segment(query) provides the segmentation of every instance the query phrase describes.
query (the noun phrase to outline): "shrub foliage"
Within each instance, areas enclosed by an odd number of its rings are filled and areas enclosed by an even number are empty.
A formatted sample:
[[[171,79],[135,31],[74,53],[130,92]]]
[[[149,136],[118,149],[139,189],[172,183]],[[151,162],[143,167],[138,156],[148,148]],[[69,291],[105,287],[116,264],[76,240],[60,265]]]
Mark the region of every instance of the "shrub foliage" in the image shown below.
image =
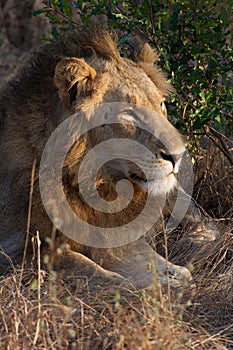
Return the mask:
[[[51,0],[44,2],[44,8],[34,12],[34,16],[43,13],[49,18],[52,25],[51,35],[57,39],[62,31],[72,30],[81,25],[87,25],[94,19],[108,25],[108,27],[118,31],[120,39],[119,45],[125,44],[131,34],[143,34],[149,42],[160,54],[160,64],[167,73],[176,89],[177,93],[173,95],[168,111],[176,125],[191,141],[196,141],[209,130],[208,126],[228,136],[232,134],[233,128],[232,110],[233,90],[233,51],[232,47],[233,37],[233,18],[232,14],[233,4],[231,0],[223,1],[208,0],[201,2],[188,0],[168,1],[164,0],[112,1],[94,0],[88,1]]]

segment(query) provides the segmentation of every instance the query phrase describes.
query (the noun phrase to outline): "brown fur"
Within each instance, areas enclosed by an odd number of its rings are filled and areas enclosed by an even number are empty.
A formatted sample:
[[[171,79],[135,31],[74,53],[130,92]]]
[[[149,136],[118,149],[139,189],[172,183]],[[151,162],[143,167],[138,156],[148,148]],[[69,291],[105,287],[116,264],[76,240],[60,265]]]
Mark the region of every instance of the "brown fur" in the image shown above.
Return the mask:
[[[42,238],[49,236],[52,231],[52,224],[46,214],[41,201],[38,182],[38,168],[41,156],[47,140],[53,131],[64,119],[75,111],[87,109],[102,102],[129,102],[150,108],[161,115],[161,124],[168,123],[167,138],[171,144],[182,146],[182,142],[178,134],[170,125],[164,117],[161,107],[164,98],[172,89],[160,69],[154,65],[155,55],[148,44],[144,45],[137,59],[137,63],[121,58],[115,42],[108,33],[98,32],[94,33],[86,32],[78,32],[46,46],[33,56],[32,61],[23,71],[21,75],[4,89],[0,102],[1,108],[1,151],[4,158],[0,168],[0,177],[3,194],[1,199],[3,216],[0,234],[0,241],[5,251],[14,262],[22,255],[22,246],[16,242],[24,239],[26,230],[31,168],[34,160],[38,160],[34,187],[31,226],[31,232],[39,231]],[[118,221],[113,224],[112,214],[100,215],[93,209],[87,206],[80,195],[76,180],[79,165],[84,155],[96,144],[104,139],[98,131],[91,132],[73,145],[67,156],[63,171],[63,178],[65,191],[70,204],[74,211],[85,220],[100,226],[122,224],[136,216],[143,206],[147,195],[146,191],[139,188],[137,184],[133,182],[135,191],[132,204],[118,217]],[[84,254],[95,262],[102,263],[108,255],[106,267],[111,261],[120,260],[129,249],[128,246],[110,249],[98,249],[86,247],[69,239],[58,232],[57,237],[57,246],[63,242],[69,242],[72,251]],[[108,173],[103,171],[97,180],[97,187],[105,199],[111,200],[116,196],[115,185],[119,177],[114,180]],[[145,141],[149,145],[154,144],[153,152],[157,152],[160,145],[154,142],[150,137],[146,138],[133,127],[123,123],[115,131],[122,137],[129,135],[134,139]],[[62,260],[61,265],[70,264],[71,260],[77,260],[79,265],[83,267],[83,260],[77,255],[70,257],[70,253]],[[0,255],[0,264],[4,266],[6,262],[4,257]],[[106,127],[106,135],[111,135],[111,128]],[[91,272],[93,262],[89,262]]]

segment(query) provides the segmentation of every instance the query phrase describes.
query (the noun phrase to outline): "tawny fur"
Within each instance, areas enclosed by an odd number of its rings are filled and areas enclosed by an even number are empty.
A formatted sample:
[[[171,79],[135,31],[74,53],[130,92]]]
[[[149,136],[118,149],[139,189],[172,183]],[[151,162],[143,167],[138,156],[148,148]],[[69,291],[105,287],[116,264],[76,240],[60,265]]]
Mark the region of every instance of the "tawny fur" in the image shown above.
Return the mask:
[[[161,115],[161,124],[165,118],[160,106],[165,97],[172,89],[162,72],[153,62],[156,57],[149,45],[145,45],[137,58],[137,63],[121,58],[115,42],[108,33],[77,32],[45,46],[39,52],[34,54],[31,61],[24,69],[19,77],[11,82],[2,92],[0,103],[1,121],[1,153],[3,157],[0,167],[0,179],[2,194],[1,201],[3,216],[0,234],[0,241],[5,251],[16,262],[22,255],[23,243],[17,248],[17,242],[24,240],[27,224],[30,177],[33,161],[37,161],[30,230],[33,234],[38,229],[42,238],[50,236],[52,229],[52,224],[47,216],[40,198],[38,175],[38,169],[41,156],[47,140],[55,128],[65,119],[75,111],[80,110],[84,111],[93,106],[105,102],[131,102],[152,109]],[[67,156],[64,166],[64,184],[70,204],[77,213],[86,220],[104,227],[107,217],[98,216],[94,210],[86,206],[79,194],[78,187],[74,185],[75,177],[82,159],[89,149],[98,142],[98,135],[92,132],[74,145]],[[84,246],[69,239],[58,232],[57,239],[57,246],[63,242],[68,242],[72,250],[83,254],[100,264],[106,255],[111,259],[119,260],[128,248],[128,246],[110,249],[97,249]],[[134,204],[134,212],[129,208],[119,218],[119,222],[136,216],[143,206],[147,194],[135,185]],[[114,184],[108,173],[102,173],[97,180],[99,189],[105,199],[109,200],[115,195]],[[132,138],[138,140],[141,136],[136,134],[135,130],[124,124],[118,131],[120,136],[131,133]],[[166,137],[171,139],[172,143],[183,144],[176,131],[167,131]],[[111,225],[111,215],[107,215],[108,225]],[[0,256],[0,263],[5,264],[5,258]],[[161,146],[154,144],[155,150]]]

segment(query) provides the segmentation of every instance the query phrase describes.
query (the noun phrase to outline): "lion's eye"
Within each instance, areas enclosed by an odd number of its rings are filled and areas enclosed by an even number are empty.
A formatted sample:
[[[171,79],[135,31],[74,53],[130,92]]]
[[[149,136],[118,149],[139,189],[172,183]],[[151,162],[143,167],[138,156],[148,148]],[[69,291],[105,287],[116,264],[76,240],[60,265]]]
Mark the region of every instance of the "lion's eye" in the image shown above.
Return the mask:
[[[123,119],[130,122],[134,122],[135,120],[133,116],[127,114],[123,114],[122,116],[122,120]]]
[[[161,102],[161,109],[164,114],[167,115],[167,111],[166,107],[165,102]]]
[[[134,122],[135,122],[135,121],[137,117],[135,113],[131,110],[127,110],[125,111],[121,114],[121,118],[125,120],[125,121]]]

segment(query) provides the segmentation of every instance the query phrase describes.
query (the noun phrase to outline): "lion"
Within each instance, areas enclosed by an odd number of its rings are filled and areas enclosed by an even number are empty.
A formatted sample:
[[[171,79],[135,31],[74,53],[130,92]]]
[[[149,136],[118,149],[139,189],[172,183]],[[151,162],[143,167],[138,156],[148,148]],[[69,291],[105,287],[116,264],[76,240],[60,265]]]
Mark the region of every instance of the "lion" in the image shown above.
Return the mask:
[[[119,123],[105,123],[90,130],[73,142],[64,160],[62,171],[62,186],[66,200],[74,213],[84,221],[96,227],[116,227],[125,225],[139,215],[145,205],[148,195],[148,190],[152,192],[156,210],[160,213],[160,198],[168,195],[176,186],[180,162],[185,149],[182,137],[167,119],[165,99],[173,89],[160,69],[155,63],[157,56],[146,42],[138,52],[134,61],[121,57],[114,38],[108,33],[96,30],[92,32],[86,31],[77,31],[47,45],[33,55],[31,62],[24,68],[19,76],[5,87],[1,97],[1,150],[3,157],[0,167],[1,204],[0,259],[0,271],[6,270],[10,264],[16,264],[22,261],[27,230],[31,182],[32,164],[36,161],[32,200],[30,210],[30,234],[39,233],[43,242],[48,236],[53,242],[53,249],[44,248],[45,252],[52,256],[53,267],[65,275],[86,276],[94,289],[101,283],[108,285],[119,285],[128,281],[137,288],[149,288],[155,284],[155,274],[157,283],[176,285],[182,285],[192,279],[188,269],[171,263],[155,252],[140,233],[141,226],[135,231],[137,239],[114,246],[89,246],[64,234],[47,213],[41,196],[39,180],[40,161],[47,141],[60,124],[76,113],[78,119],[80,112],[85,119],[94,118],[96,114],[87,112],[105,104],[121,103],[122,109],[114,111],[110,108],[108,114],[114,112]],[[103,213],[87,204],[80,192],[78,174],[83,159],[93,147],[111,138],[113,134],[122,139],[126,138],[142,143],[150,149],[150,154],[137,152],[137,149],[129,149],[132,159],[145,166],[149,174],[147,179],[139,166],[132,161],[119,159],[112,160],[100,168],[96,176],[95,185],[103,200],[111,203],[117,198],[117,182],[124,180],[129,181],[133,187],[132,203],[117,213]],[[159,132],[160,138],[153,138],[143,127],[148,124]],[[55,217],[62,204],[62,200],[53,202]],[[55,191],[48,183],[48,193]],[[153,111],[153,117],[146,110]]]

